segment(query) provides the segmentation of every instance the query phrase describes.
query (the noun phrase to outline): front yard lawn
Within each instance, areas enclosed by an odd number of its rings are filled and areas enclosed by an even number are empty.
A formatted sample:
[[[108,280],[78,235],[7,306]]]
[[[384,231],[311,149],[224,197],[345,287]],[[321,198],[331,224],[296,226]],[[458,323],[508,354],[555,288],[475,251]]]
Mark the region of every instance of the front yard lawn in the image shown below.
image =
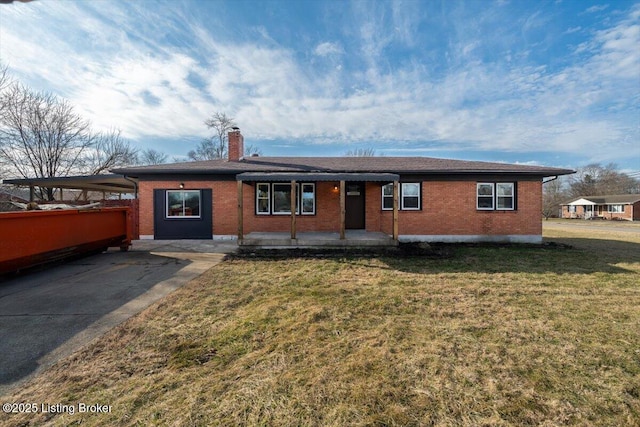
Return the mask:
[[[556,233],[556,238],[577,248],[499,247],[458,247],[446,258],[343,257],[311,259],[232,259],[222,263],[72,357],[61,362],[14,395],[2,398],[3,402],[23,402],[110,405],[110,414],[50,413],[0,415],[0,422],[12,425],[182,425],[308,425],[495,426],[558,425],[640,425],[640,239],[634,235],[587,244],[592,236]],[[609,256],[591,248],[618,247]]]

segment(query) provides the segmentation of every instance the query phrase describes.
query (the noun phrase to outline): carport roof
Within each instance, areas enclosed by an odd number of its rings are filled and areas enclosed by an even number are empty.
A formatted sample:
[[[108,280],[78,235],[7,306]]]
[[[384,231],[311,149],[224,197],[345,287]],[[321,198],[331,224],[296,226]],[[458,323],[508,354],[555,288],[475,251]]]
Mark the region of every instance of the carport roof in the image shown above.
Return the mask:
[[[133,179],[127,178],[120,174],[102,174],[104,175],[75,176],[44,178],[8,179],[3,181],[4,184],[9,184],[19,186],[34,186],[48,188],[79,189],[84,190],[124,193],[135,193],[135,184]]]

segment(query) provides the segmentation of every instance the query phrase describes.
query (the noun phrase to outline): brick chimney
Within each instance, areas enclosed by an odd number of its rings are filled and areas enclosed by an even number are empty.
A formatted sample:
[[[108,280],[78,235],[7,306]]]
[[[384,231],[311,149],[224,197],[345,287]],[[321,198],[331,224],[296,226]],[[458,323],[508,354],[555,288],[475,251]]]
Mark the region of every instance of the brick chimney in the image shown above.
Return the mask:
[[[231,131],[228,132],[228,161],[237,161],[241,160],[244,156],[244,139],[238,127],[233,127]]]

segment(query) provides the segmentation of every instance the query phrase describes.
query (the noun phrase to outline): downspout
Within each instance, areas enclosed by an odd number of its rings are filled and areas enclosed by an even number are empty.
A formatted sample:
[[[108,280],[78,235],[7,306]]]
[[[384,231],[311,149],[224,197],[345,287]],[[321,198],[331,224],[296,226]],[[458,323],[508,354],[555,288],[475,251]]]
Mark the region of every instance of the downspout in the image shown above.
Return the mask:
[[[134,198],[137,199],[138,199],[138,183],[134,180],[129,178],[125,175],[123,175],[123,178],[128,181],[134,184]]]

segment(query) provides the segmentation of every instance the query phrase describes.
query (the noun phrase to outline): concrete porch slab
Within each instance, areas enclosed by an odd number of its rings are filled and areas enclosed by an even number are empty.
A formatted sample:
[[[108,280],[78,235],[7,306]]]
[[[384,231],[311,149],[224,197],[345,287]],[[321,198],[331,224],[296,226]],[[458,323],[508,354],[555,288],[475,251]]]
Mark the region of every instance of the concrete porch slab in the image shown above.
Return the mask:
[[[335,232],[301,232],[296,234],[296,239],[291,239],[290,233],[286,232],[253,232],[246,235],[238,244],[243,247],[250,247],[267,249],[272,248],[334,248],[357,247],[395,247],[398,243],[390,236],[381,232],[369,232],[362,230],[347,230],[345,234],[345,239],[340,239],[339,233]]]

